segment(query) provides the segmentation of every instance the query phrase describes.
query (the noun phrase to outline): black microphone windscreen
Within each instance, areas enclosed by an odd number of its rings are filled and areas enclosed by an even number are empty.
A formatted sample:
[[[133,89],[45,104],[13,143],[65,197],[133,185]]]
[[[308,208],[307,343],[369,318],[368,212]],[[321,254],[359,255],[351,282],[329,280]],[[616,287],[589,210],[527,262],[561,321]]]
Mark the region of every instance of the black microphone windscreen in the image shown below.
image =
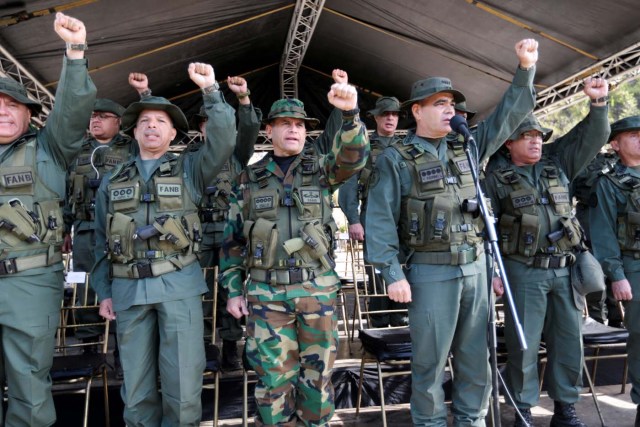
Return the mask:
[[[462,130],[464,129],[468,129],[468,125],[466,120],[463,116],[459,115],[454,115],[450,120],[450,126],[454,132],[461,134],[465,134],[466,133]]]

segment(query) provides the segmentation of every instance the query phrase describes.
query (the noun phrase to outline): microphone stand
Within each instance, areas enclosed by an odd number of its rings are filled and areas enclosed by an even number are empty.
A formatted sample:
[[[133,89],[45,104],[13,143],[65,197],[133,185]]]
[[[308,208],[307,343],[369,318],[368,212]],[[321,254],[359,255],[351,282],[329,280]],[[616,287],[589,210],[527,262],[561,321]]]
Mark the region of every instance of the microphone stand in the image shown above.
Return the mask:
[[[501,427],[501,421],[499,401],[499,376],[497,364],[497,343],[495,309],[495,301],[492,283],[492,259],[496,262],[499,268],[499,275],[502,280],[506,298],[522,350],[528,349],[513,300],[512,295],[499,249],[494,217],[488,207],[486,199],[480,185],[478,169],[478,164],[470,150],[470,145],[474,146],[477,154],[477,143],[468,132],[456,132],[464,137],[463,148],[467,157],[475,187],[478,206],[485,225],[485,246],[487,254],[487,267],[488,295],[490,306],[488,322],[489,334],[490,363],[492,372],[492,403],[491,410],[493,427]]]

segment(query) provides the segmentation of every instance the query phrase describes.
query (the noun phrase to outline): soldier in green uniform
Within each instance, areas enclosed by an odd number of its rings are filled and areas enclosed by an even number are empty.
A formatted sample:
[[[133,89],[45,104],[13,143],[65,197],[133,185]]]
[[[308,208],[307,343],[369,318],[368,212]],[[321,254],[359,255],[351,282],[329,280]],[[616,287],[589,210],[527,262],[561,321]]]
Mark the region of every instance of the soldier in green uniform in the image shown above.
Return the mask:
[[[370,136],[370,142],[371,152],[366,165],[358,174],[353,176],[340,188],[338,197],[339,205],[349,223],[348,229],[350,239],[357,241],[364,241],[364,259],[367,264],[366,273],[369,279],[369,292],[374,293],[374,282],[375,284],[375,293],[382,294],[384,290],[382,279],[368,263],[364,223],[369,185],[369,179],[377,157],[386,147],[399,140],[395,133],[401,113],[400,103],[396,97],[381,96],[376,102],[375,108],[367,112],[376,121],[376,129]],[[406,326],[408,321],[404,312],[388,314],[371,314],[370,316],[373,327],[399,326]],[[397,303],[385,297],[369,299],[369,311],[384,310],[406,310],[406,303]]]
[[[86,32],[83,22],[58,12],[53,28],[67,46],[54,106],[43,129],[37,129],[29,124],[32,114],[38,114],[42,107],[38,102],[29,98],[25,88],[11,78],[0,78],[0,244],[3,254],[0,264],[0,377],[0,391],[7,385],[7,414],[0,413],[0,425],[17,426],[51,426],[56,419],[49,374],[53,359],[55,333],[59,320],[64,281],[61,251],[64,227],[62,208],[65,194],[65,176],[80,148],[95,100],[96,89],[88,75],[84,51],[86,47]]]
[[[94,264],[95,230],[95,193],[105,172],[134,156],[137,150],[137,145],[132,143],[132,139],[128,136],[120,133],[120,119],[125,109],[117,103],[109,99],[100,98],[95,101],[89,125],[89,133],[83,141],[81,152],[69,170],[67,181],[67,195],[65,207],[65,239],[62,252],[73,252],[73,271],[90,272]],[[84,341],[95,341],[97,336],[102,332],[100,327],[89,327],[76,328],[75,337]],[[86,303],[92,304],[96,296],[90,288],[85,290],[84,283],[78,283],[76,301],[80,304],[84,304],[86,291]],[[81,323],[96,323],[100,321],[97,308],[94,313],[83,311],[76,313],[76,320]],[[95,351],[94,347],[85,347],[86,352]],[[70,236],[73,228],[73,242]]]
[[[444,426],[448,420],[442,385],[448,354],[453,353],[454,372],[452,412],[455,425],[484,426],[491,386],[487,342],[488,294],[482,239],[477,235],[484,228],[473,207],[476,195],[468,162],[460,144],[448,143],[446,136],[452,131],[449,122],[454,115],[455,104],[465,101],[464,95],[452,88],[450,80],[442,77],[433,77],[413,83],[410,99],[403,104],[409,106],[418,126],[402,140],[389,147],[377,158],[369,193],[366,217],[369,259],[380,271],[387,284],[390,298],[396,301],[409,303],[409,321],[412,344],[412,385],[411,410],[414,426]],[[492,154],[534,107],[533,79],[538,55],[536,40],[526,39],[515,44],[519,65],[513,81],[496,110],[474,130],[478,147],[479,163]],[[406,257],[407,269],[403,270],[401,263]]]
[[[461,115],[463,117],[469,122],[475,117],[476,113],[476,111],[470,110],[467,106],[466,101],[462,101],[464,102],[457,103],[454,108],[455,112],[457,115]]]
[[[335,224],[331,216],[330,193],[365,165],[369,149],[365,126],[360,122],[356,89],[345,83],[335,83],[328,94],[329,102],[343,113],[342,127],[335,135],[332,149],[324,152],[319,144],[305,143],[307,124],[314,125],[318,120],[307,117],[303,103],[296,99],[282,99],[273,103],[267,119],[266,133],[272,140],[274,150],[257,163],[246,168],[239,177],[231,205],[220,262],[223,284],[229,293],[227,309],[236,319],[248,314],[246,352],[248,360],[258,377],[255,394],[257,405],[256,425],[265,426],[327,425],[334,412],[334,397],[331,374],[337,351],[336,295],[340,285],[331,253]],[[249,275],[245,300],[241,275],[243,261]]]
[[[122,116],[122,127],[126,133],[132,133],[139,146],[139,153],[134,159],[121,164],[105,176],[96,196],[96,266],[90,280],[100,300],[100,314],[107,319],[117,319],[117,336],[124,376],[121,393],[125,405],[124,420],[128,426],[198,426],[201,418],[201,398],[202,374],[205,364],[201,296],[207,289],[196,255],[202,239],[202,229],[196,208],[208,184],[222,168],[225,159],[231,155],[235,142],[235,113],[219,92],[212,66],[193,62],[188,69],[191,80],[202,89],[205,108],[209,116],[206,142],[202,149],[177,156],[168,152],[171,141],[181,132],[188,132],[187,120],[181,110],[164,98],[148,96],[130,105]],[[161,393],[156,382],[159,375]]]
[[[608,89],[606,80],[599,78],[587,78],[584,83],[584,93],[592,100],[590,113],[568,133],[550,144],[542,145],[552,131],[541,126],[531,114],[505,142],[506,153],[495,156],[488,162],[485,184],[487,196],[491,199],[495,216],[498,220],[497,230],[505,268],[511,284],[514,303],[523,328],[527,349],[521,350],[510,310],[506,311],[505,338],[508,353],[506,383],[523,418],[516,416],[515,426],[532,425],[531,407],[536,405],[539,399],[538,356],[541,334],[544,334],[548,357],[547,384],[549,395],[554,401],[554,413],[550,426],[584,426],[575,412],[574,403],[579,399],[583,358],[581,326],[583,304],[577,304],[570,278],[570,267],[576,259],[576,253],[586,249],[582,229],[573,215],[569,184],[591,160],[606,142],[609,134],[607,99]],[[501,295],[503,291],[501,278],[494,278],[495,293]]]
[[[630,380],[632,384],[631,397],[634,404],[639,405],[634,426],[640,427],[640,206],[639,202],[640,174],[640,116],[632,116],[617,121],[611,125],[610,145],[620,159],[613,169],[597,180],[594,193],[590,196],[589,218],[591,225],[592,243],[594,254],[602,266],[606,276],[610,280],[614,298],[625,302],[625,325],[629,332],[627,347]]]

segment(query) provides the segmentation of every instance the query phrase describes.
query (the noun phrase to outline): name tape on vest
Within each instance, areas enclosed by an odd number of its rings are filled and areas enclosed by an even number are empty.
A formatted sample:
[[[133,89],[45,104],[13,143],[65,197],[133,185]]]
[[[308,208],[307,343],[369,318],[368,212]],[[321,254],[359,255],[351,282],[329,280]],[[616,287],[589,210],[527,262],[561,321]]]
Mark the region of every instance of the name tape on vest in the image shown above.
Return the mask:
[[[260,196],[262,197],[258,197],[254,198],[254,209],[257,210],[263,210],[272,209],[274,206],[274,197],[272,196]]]
[[[556,193],[552,194],[553,199],[555,203],[569,203],[570,201],[569,195],[568,191],[563,193]]]
[[[461,173],[470,172],[471,169],[467,158],[462,160],[456,161],[456,164],[458,169]]]
[[[31,171],[20,172],[7,174],[2,175],[3,185],[5,188],[9,188],[16,187],[33,184],[33,175]]]
[[[157,184],[157,192],[158,196],[182,196],[182,184]]]
[[[105,156],[105,165],[111,166],[115,166],[123,162],[125,160],[124,159],[118,156]]]
[[[89,155],[79,155],[77,159],[77,165],[80,166],[86,165],[91,163],[91,156]]]
[[[318,190],[300,190],[300,194],[303,204],[321,204],[321,198],[320,191]]]
[[[130,200],[134,198],[135,190],[135,186],[120,188],[116,189],[112,189],[110,193],[110,201],[119,201]]]

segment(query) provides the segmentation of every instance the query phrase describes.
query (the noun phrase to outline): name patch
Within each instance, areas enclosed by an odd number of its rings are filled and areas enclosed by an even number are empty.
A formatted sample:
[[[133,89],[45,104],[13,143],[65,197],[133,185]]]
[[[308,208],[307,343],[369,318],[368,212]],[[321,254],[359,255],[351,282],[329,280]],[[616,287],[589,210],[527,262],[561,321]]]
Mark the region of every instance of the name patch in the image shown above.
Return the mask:
[[[520,208],[533,205],[535,204],[535,197],[531,194],[527,195],[525,195],[517,197],[512,197],[512,203],[514,208]]]
[[[301,189],[300,194],[303,204],[319,204],[321,203],[321,199],[320,192],[319,190],[302,190]]]
[[[157,184],[157,192],[158,196],[181,196],[182,192],[182,184]]]
[[[124,160],[123,159],[117,156],[105,156],[105,161],[104,159],[105,165],[111,166],[115,166],[122,162]]]
[[[77,165],[80,166],[90,164],[91,160],[91,156],[89,155],[79,155],[77,159]]]
[[[274,206],[274,197],[272,196],[260,196],[262,197],[258,197],[254,198],[254,209],[257,210],[263,210],[272,209]]]
[[[456,164],[458,169],[461,173],[470,172],[471,169],[470,168],[469,164],[468,159],[464,159],[456,162]]]
[[[23,172],[19,172],[10,174],[2,175],[4,187],[9,188],[16,187],[33,184],[33,176],[31,171],[27,171]]]
[[[427,183],[443,179],[444,175],[443,168],[440,166],[422,170],[419,171],[420,177],[420,183]]]
[[[570,201],[569,195],[568,191],[563,193],[556,193],[552,194],[553,199],[555,203],[569,203]]]
[[[134,198],[135,190],[135,186],[122,188],[114,189],[110,190],[110,201],[119,201],[130,200]]]

